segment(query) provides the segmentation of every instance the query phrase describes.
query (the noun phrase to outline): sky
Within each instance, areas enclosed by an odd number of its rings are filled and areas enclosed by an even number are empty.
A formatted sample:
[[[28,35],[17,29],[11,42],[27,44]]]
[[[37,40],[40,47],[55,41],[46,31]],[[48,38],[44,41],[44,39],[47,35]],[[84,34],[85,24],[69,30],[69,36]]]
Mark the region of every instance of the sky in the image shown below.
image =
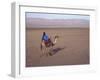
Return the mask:
[[[36,13],[32,12],[34,13],[30,12],[26,12],[26,18],[36,18],[49,19],[80,19],[89,20],[90,16],[88,15],[83,15],[69,14],[57,14],[43,13]]]

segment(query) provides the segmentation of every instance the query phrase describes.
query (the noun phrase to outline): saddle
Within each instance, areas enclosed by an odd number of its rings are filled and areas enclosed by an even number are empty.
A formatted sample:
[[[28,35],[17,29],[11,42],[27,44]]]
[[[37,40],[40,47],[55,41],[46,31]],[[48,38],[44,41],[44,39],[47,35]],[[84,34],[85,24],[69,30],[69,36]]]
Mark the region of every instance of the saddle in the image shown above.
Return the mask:
[[[50,39],[47,40],[49,41],[43,41],[45,42],[45,46],[48,47],[53,46],[54,45]]]

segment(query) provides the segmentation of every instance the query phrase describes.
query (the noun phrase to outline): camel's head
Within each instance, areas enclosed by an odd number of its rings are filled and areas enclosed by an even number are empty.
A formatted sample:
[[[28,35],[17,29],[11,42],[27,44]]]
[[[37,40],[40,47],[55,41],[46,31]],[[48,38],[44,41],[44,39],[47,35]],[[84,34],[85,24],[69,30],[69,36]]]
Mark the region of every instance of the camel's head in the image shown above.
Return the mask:
[[[60,37],[57,35],[56,34],[55,39],[58,39]]]

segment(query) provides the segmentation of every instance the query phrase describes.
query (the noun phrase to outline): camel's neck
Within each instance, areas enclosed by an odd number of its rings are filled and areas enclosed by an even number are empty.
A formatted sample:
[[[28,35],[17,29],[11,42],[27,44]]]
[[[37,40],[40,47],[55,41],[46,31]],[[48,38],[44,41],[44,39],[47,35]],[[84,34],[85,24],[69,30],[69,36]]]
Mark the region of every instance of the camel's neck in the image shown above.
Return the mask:
[[[57,38],[55,38],[53,43],[56,44],[57,42]]]

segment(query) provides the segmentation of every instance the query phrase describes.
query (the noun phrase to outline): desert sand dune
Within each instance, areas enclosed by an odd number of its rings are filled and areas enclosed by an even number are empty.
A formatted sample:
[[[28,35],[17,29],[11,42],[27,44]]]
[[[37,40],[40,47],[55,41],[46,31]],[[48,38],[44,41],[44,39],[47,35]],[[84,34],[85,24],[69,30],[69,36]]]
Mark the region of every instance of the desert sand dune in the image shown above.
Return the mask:
[[[48,29],[50,28],[35,29],[27,28],[26,31],[26,67],[30,67],[43,66],[47,66],[64,65],[76,65],[85,64],[89,64],[89,28],[57,28],[59,29],[55,28],[52,28]],[[53,54],[52,56],[48,56],[44,55],[41,57],[40,56],[42,53],[40,47],[41,39],[43,31],[44,32],[46,32],[52,39],[55,35],[59,35],[59,38],[56,45],[54,46],[53,50]]]

